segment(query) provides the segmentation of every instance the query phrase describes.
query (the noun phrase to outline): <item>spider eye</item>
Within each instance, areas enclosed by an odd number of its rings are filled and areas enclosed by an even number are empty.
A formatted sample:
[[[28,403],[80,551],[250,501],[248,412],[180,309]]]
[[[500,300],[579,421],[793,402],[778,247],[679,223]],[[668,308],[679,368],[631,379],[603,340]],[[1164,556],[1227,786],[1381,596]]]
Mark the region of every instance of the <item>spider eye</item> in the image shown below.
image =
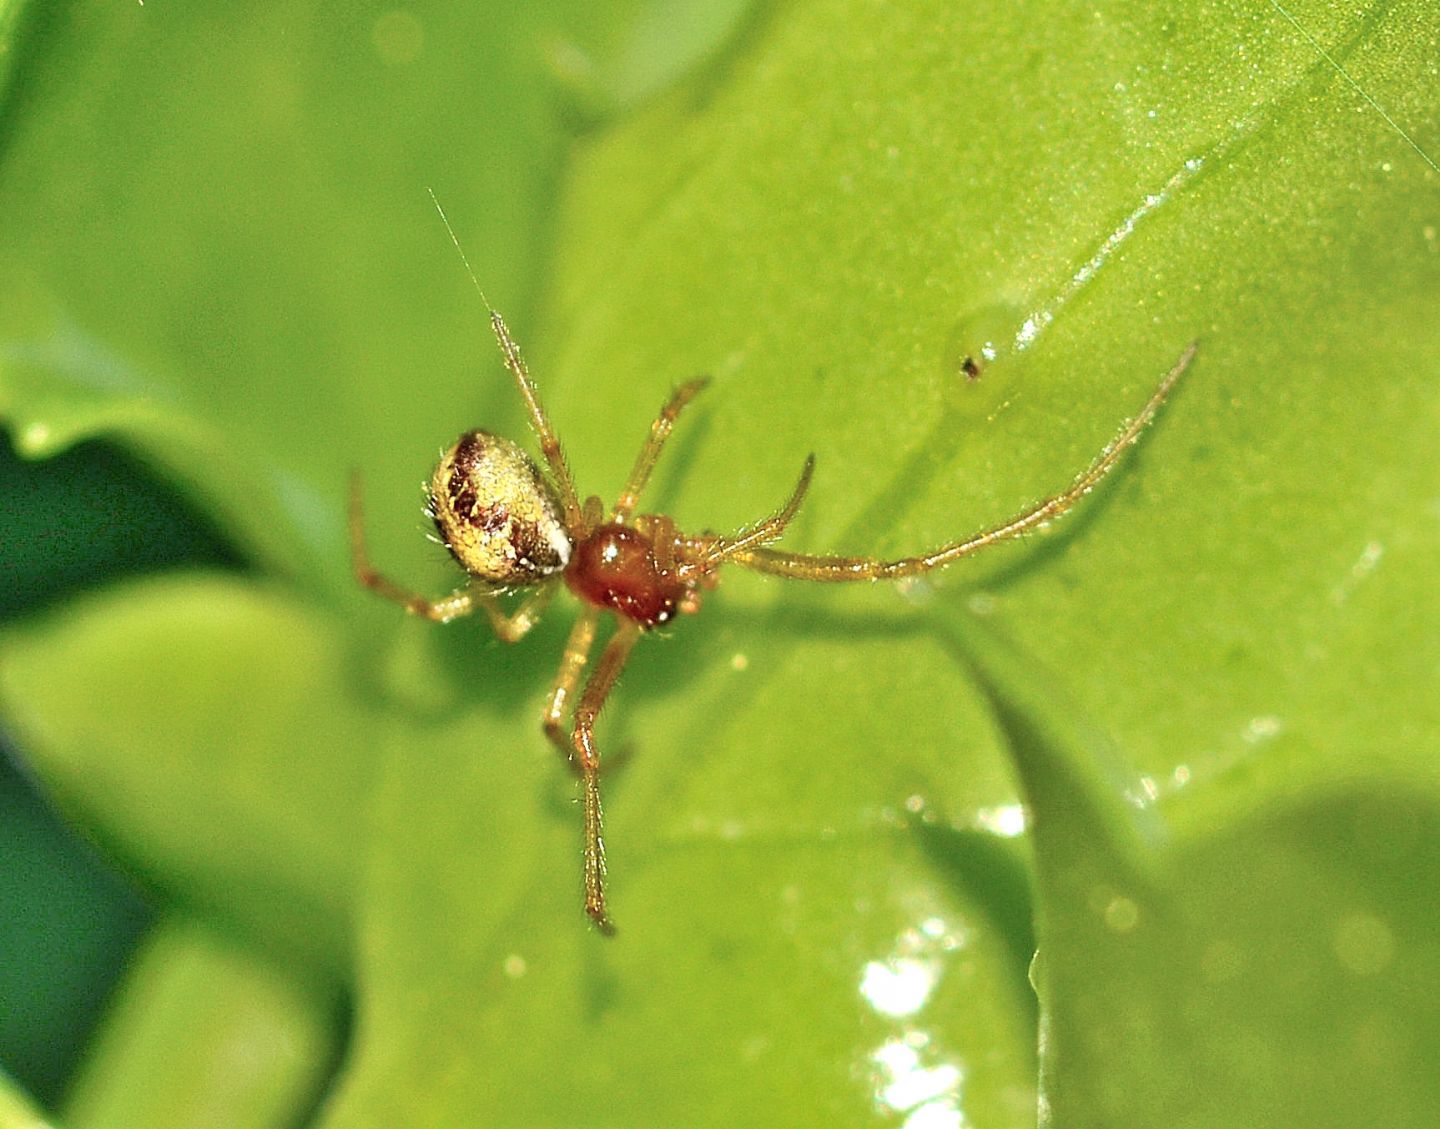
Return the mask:
[[[515,443],[478,429],[464,434],[439,462],[429,485],[429,508],[441,538],[460,565],[474,577],[497,586],[535,585],[566,567],[573,548],[554,492],[534,463]]]

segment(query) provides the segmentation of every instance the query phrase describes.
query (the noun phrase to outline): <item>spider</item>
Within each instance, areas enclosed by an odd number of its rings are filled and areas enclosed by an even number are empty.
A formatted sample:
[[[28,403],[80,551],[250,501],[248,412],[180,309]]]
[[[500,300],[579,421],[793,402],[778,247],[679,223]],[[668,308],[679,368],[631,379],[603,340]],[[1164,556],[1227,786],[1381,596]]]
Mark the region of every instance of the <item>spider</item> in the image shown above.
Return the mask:
[[[416,615],[442,623],[480,610],[501,640],[515,643],[532,628],[562,579],[581,604],[548,696],[542,720],[544,733],[581,778],[584,910],[602,934],[616,931],[607,910],[600,784],[601,756],[595,737],[595,722],[637,641],[646,633],[700,607],[703,592],[716,587],[720,567],[730,564],[774,576],[825,582],[896,580],[931,572],[997,543],[1011,540],[1065,513],[1098,483],[1141,434],[1195,355],[1191,343],[1136,415],[1067,487],[997,525],[920,555],[896,559],[802,554],[772,548],[799,510],[811,481],[815,457],[808,457],[785,505],[752,527],[732,535],[683,533],[670,515],[634,512],[678,416],[708,384],[705,377],[677,387],[654,420],[623,490],[607,514],[598,496],[581,496],[523,359],[500,314],[491,309],[489,322],[525,405],[549,476],[516,443],[481,429],[467,432],[445,453],[427,485],[427,509],[445,546],[468,575],[464,588],[434,602],[397,584],[372,568],[365,542],[359,473],[352,473],[349,522],[354,572],[360,584]],[[582,687],[603,615],[609,613],[616,625]],[[499,596],[520,590],[526,594],[512,612],[505,611]]]

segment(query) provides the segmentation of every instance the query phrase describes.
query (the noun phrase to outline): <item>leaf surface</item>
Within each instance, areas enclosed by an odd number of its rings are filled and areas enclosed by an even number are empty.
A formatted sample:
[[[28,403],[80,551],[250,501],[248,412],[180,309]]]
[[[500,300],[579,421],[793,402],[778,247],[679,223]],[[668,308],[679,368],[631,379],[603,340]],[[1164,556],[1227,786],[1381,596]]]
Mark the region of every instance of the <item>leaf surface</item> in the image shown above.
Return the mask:
[[[1349,10],[1239,2],[1180,12],[837,2],[719,15],[643,81],[624,69],[625,24],[561,35],[565,17],[470,29],[473,105],[510,98],[445,158],[394,87],[347,64],[319,83],[339,43],[367,60],[376,32],[263,38],[270,82],[240,83],[259,135],[235,141],[223,169],[192,158],[208,116],[116,173],[116,200],[146,202],[152,216],[63,236],[66,168],[37,139],[83,135],[74,105],[14,139],[0,196],[29,203],[22,330],[7,333],[0,397],[27,452],[117,429],[173,475],[262,566],[299,577],[300,603],[228,588],[245,639],[311,638],[307,675],[280,664],[266,696],[318,686],[314,718],[290,717],[315,779],[357,780],[340,749],[352,744],[371,820],[353,905],[359,1024],[325,1125],[618,1124],[1028,1125],[1035,1115],[1036,1011],[1025,977],[1038,910],[1045,1098],[1057,1124],[1186,1124],[1178,1063],[1205,1068],[1195,1125],[1255,1124],[1264,1102],[1373,1059],[1396,1069],[1363,1085],[1311,1086],[1309,1124],[1344,1124],[1434,1104],[1420,1071],[1440,1028],[1415,987],[1435,972],[1435,920],[1412,893],[1433,852],[1437,686],[1435,398],[1436,172],[1396,128],[1427,147],[1440,135],[1426,78],[1440,26],[1419,2]],[[699,371],[715,379],[676,435],[647,501],[691,528],[736,529],[774,509],[813,450],[817,479],[785,543],[803,551],[905,555],[983,528],[1063,485],[1104,446],[1193,339],[1198,360],[1134,457],[1056,528],[907,588],[818,588],[731,574],[697,619],[642,645],[601,725],[606,752],[628,754],[605,781],[616,942],[589,936],[580,913],[574,786],[536,724],[567,628],[561,611],[512,649],[473,624],[404,623],[346,589],[341,493],[347,466],[364,464],[372,549],[386,571],[435,596],[455,580],[419,538],[413,489],[437,448],[466,426],[520,425],[513,388],[475,333],[475,297],[418,191],[390,235],[402,165],[441,195],[489,295],[513,323],[583,488],[613,495],[668,389]],[[121,659],[151,607],[118,590],[103,612],[7,635],[4,661],[36,694],[6,692],[7,710],[44,735],[73,681],[60,639]],[[193,830],[91,815],[167,888],[236,888]],[[130,770],[159,796],[223,788],[229,829],[264,827],[272,800],[180,776],[138,747]],[[197,690],[211,677],[232,709],[239,676],[219,651],[194,666],[190,724],[226,713]],[[301,859],[258,862],[262,878],[313,893],[342,838]],[[238,172],[302,153],[285,209]],[[591,123],[558,179],[563,136],[552,95]],[[39,738],[31,754],[47,776],[74,757],[71,738]],[[1017,819],[1023,797],[1035,822],[1032,897]],[[426,23],[425,51],[453,51],[455,38]],[[381,116],[340,113],[363,87]],[[1398,813],[1400,830],[1364,831],[1373,812]],[[578,44],[600,62],[556,69]],[[63,251],[110,274],[63,269]]]

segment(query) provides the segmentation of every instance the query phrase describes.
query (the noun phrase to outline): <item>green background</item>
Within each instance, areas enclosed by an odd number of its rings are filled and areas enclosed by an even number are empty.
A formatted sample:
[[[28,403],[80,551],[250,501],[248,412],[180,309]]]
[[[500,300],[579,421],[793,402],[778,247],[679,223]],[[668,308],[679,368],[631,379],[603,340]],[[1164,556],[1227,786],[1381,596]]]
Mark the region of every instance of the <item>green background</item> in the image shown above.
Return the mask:
[[[1440,845],[1437,395],[1440,271],[1436,10],[1428,4],[1005,5],[837,0],[806,4],[303,5],[248,11],[149,2],[0,6],[0,405],[14,448],[0,495],[0,719],[46,797],[144,896],[62,886],[78,863],[30,864],[35,836],[7,817],[3,1126],[24,1124],[25,1090],[65,1126],[795,1125],[1025,1126],[1158,1126],[1428,1124],[1438,1099],[1440,933],[1432,893]],[[425,540],[418,489],[440,447],[476,424],[522,437],[524,418],[427,188],[442,200],[486,293],[521,340],[582,488],[612,495],[668,390],[699,371],[714,378],[667,453],[647,502],[690,528],[734,529],[773,509],[812,450],[816,482],[785,544],[814,552],[909,554],[993,523],[1063,484],[1103,446],[1193,339],[1199,357],[1139,451],[1070,519],[919,584],[828,589],[730,573],[697,618],[642,644],[601,726],[605,749],[629,756],[605,781],[615,942],[594,936],[579,910],[575,788],[537,728],[569,618],[565,602],[514,648],[472,623],[417,623],[354,588],[343,538],[346,472],[364,471],[371,547],[386,572],[438,597],[458,582],[442,550]],[[96,989],[120,942],[143,932],[113,996]]]

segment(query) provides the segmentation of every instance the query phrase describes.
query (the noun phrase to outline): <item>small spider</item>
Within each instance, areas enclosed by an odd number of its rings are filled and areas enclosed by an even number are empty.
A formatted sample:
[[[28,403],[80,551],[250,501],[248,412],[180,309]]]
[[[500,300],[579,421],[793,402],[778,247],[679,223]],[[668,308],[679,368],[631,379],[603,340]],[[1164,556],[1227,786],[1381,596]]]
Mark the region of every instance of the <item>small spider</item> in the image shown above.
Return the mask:
[[[708,383],[701,377],[676,388],[654,422],[621,494],[607,515],[599,496],[581,497],[519,350],[500,315],[492,310],[489,321],[526,406],[549,476],[513,442],[480,429],[467,432],[444,454],[429,483],[427,510],[447,548],[468,575],[466,586],[435,602],[397,585],[372,567],[365,544],[359,472],[351,480],[350,531],[354,571],[360,583],[409,612],[441,623],[481,610],[501,641],[516,642],[534,626],[561,578],[582,605],[569,637],[543,715],[543,731],[581,778],[583,802],[583,880],[585,912],[603,934],[615,932],[606,905],[600,786],[601,755],[595,740],[595,722],[633,648],[643,634],[699,607],[703,591],[715,587],[720,568],[727,563],[779,577],[831,582],[893,580],[929,573],[989,546],[1016,537],[1066,512],[1097,484],[1141,434],[1193,357],[1193,343],[1159,384],[1141,410],[1068,487],[995,526],[921,555],[893,560],[801,554],[771,548],[797,513],[811,480],[815,458],[807,457],[795,488],[782,508],[751,528],[733,535],[684,534],[669,515],[634,512],[678,415]],[[602,615],[613,615],[615,629],[581,690]],[[498,597],[522,589],[528,593],[511,613],[504,610]]]

